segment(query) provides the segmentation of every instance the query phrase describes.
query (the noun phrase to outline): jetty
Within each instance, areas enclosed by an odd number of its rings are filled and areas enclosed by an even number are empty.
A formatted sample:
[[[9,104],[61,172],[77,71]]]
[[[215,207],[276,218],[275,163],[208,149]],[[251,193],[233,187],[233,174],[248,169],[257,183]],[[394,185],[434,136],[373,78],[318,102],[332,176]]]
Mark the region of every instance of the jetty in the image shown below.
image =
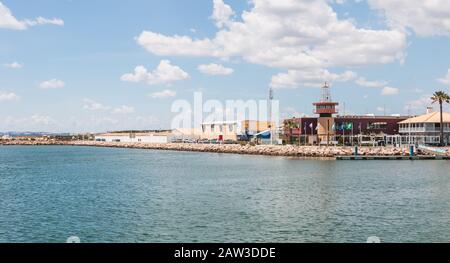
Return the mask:
[[[409,160],[413,161],[418,160],[450,160],[450,156],[431,156],[421,155],[419,156],[338,156],[337,155],[336,160],[344,160],[360,161],[365,160],[363,161],[372,160]]]

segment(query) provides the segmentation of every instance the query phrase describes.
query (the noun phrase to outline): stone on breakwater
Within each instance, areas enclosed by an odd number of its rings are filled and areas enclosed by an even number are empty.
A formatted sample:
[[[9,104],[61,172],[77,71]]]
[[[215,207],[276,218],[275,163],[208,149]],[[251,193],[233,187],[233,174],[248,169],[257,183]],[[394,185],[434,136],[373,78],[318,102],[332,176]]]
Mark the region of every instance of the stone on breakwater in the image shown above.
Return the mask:
[[[277,156],[300,157],[323,157],[350,156],[354,155],[354,147],[314,146],[298,146],[288,145],[282,146],[260,145],[255,146],[247,145],[242,145],[198,144],[172,144],[174,143],[164,144],[136,143],[105,142],[83,141],[15,141],[11,141],[0,141],[0,145],[57,145],[80,146],[105,147],[128,148],[142,149],[165,150],[195,152],[207,152],[220,153],[241,154],[258,155]],[[359,147],[359,153],[363,156],[405,156],[409,155],[409,149],[406,147],[401,148],[389,147]],[[420,152],[418,154],[424,154]]]

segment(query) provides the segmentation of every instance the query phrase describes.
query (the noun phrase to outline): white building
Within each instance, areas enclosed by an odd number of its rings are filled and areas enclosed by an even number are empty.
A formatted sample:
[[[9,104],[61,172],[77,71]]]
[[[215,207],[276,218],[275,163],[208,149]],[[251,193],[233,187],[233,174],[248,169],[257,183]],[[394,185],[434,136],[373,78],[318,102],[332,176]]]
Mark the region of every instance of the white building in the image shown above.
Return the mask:
[[[9,135],[4,135],[0,138],[3,140],[9,140],[13,138]]]
[[[229,121],[215,122],[203,123],[201,130],[202,135],[202,139],[213,140],[228,141],[226,140],[236,141],[250,136],[260,135],[265,132],[268,132],[269,136],[271,129],[274,135],[276,131],[276,125],[267,121],[241,120],[243,121]]]
[[[236,141],[238,140],[238,136],[242,135],[242,129],[241,122],[235,121],[224,121],[222,122],[216,122],[202,123],[201,130],[202,134],[201,138],[209,140],[231,140]]]
[[[180,128],[172,131],[171,141],[174,142],[174,141],[177,142],[193,142],[197,141],[201,139],[202,133],[200,129],[194,129],[196,128],[190,129],[186,129]]]
[[[95,138],[96,141],[105,142],[116,142],[137,143],[159,143],[163,144],[165,143],[169,143],[171,135],[169,132],[163,132],[159,133],[109,133],[96,135]]]
[[[440,143],[440,133],[441,129],[440,125],[440,112],[433,112],[429,109],[427,114],[411,118],[399,123],[399,133],[405,138],[410,138],[411,143],[438,144]],[[445,112],[443,114],[444,136],[444,143],[449,143],[450,133],[450,114]]]

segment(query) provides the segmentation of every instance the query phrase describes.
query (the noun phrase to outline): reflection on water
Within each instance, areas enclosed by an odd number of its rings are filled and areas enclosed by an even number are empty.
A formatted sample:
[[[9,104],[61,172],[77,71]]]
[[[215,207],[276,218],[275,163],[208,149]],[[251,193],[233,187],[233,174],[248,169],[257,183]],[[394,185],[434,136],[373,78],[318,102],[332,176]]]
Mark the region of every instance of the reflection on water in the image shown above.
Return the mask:
[[[64,242],[70,236],[79,236],[83,242],[364,242],[370,236],[380,236],[384,242],[450,242],[450,161],[323,161],[200,153],[163,152],[143,150],[70,147],[0,147],[0,242]]]

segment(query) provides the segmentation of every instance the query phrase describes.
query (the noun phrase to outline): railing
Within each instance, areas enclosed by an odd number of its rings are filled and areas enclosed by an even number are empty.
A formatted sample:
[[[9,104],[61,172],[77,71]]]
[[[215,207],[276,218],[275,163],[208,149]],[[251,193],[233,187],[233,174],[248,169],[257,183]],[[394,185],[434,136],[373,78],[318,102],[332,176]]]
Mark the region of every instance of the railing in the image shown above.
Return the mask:
[[[440,128],[429,129],[423,128],[401,128],[398,130],[402,133],[417,132],[440,132]],[[448,128],[444,128],[444,132],[446,133],[450,133],[450,129]]]
[[[440,142],[440,136],[418,136],[398,135],[395,135],[391,136],[386,136],[386,140],[387,144],[402,144],[400,145],[409,144],[439,144]]]

